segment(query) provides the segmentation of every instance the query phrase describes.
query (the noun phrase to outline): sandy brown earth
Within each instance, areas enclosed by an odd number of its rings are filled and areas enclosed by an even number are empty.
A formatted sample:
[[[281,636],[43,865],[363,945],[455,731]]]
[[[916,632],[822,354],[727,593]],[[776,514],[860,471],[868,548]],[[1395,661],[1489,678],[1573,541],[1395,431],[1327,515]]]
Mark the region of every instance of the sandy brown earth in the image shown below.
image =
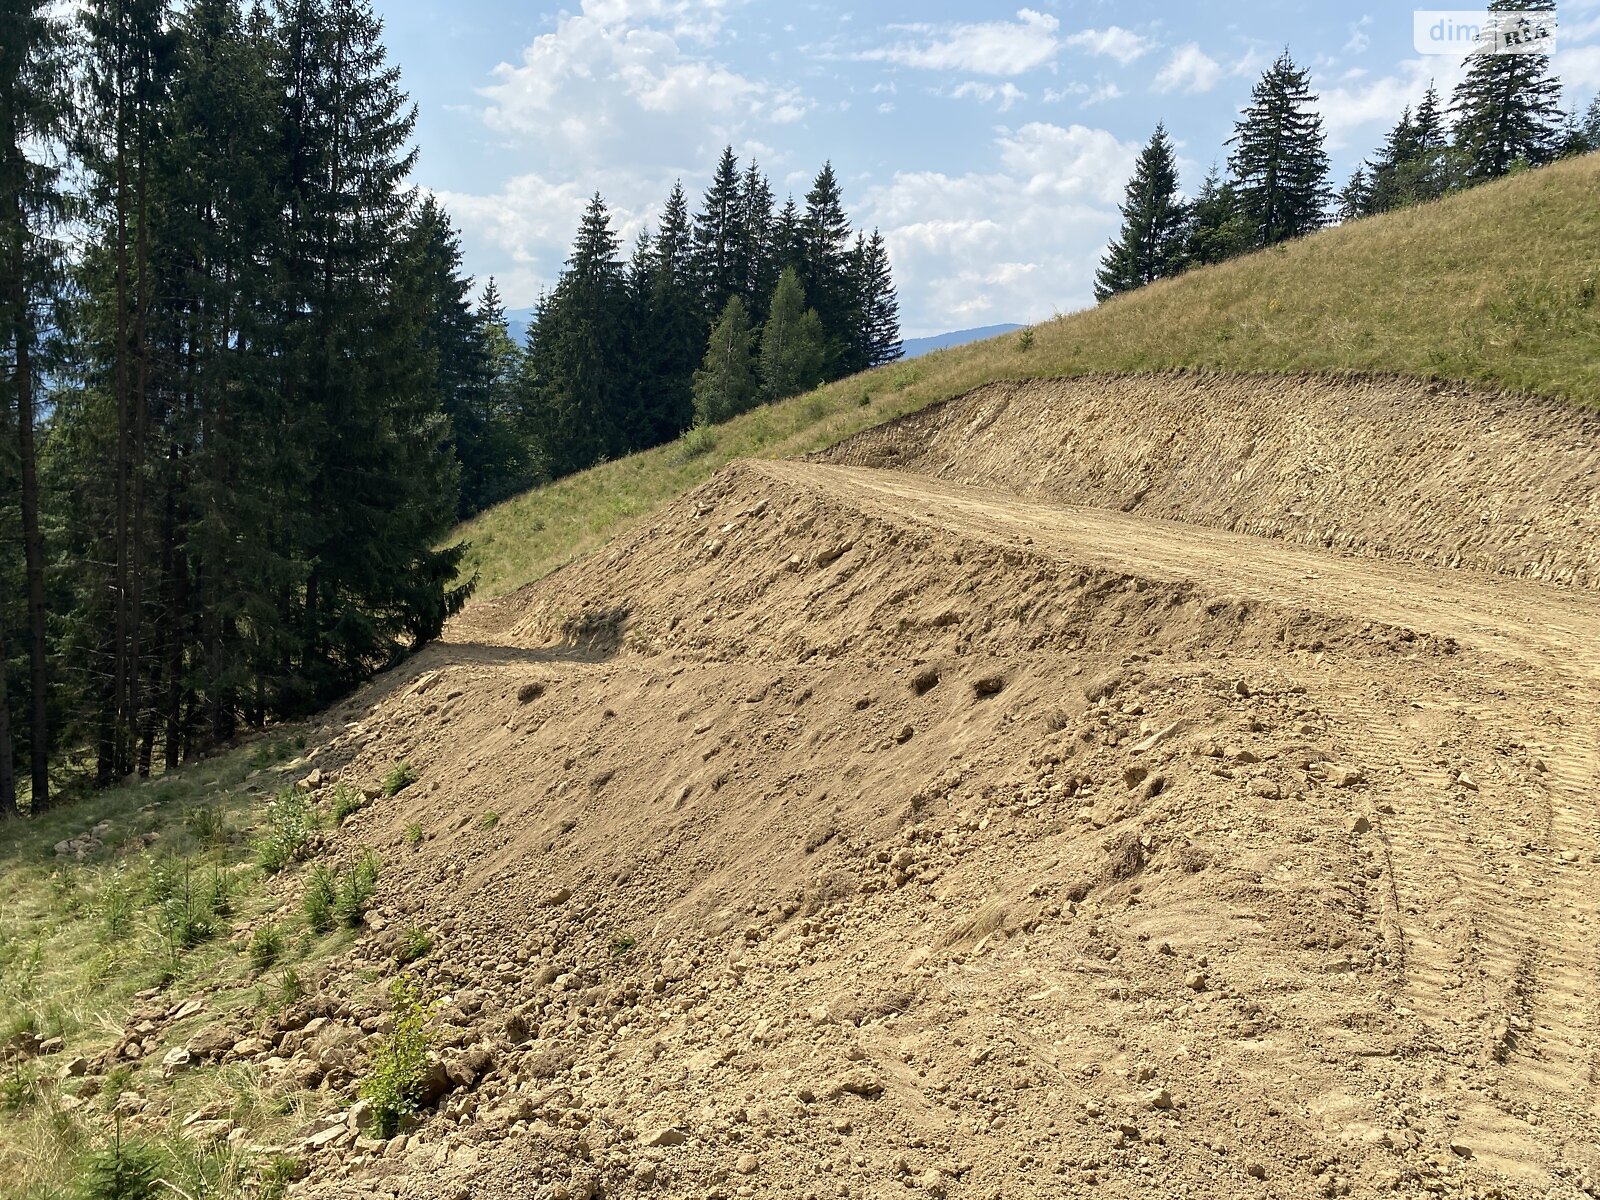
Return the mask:
[[[375,846],[385,859],[380,908],[347,964],[251,1046],[270,1073],[302,1074],[327,1048],[356,1074],[384,1020],[374,995],[394,972],[394,932],[415,922],[436,934],[436,949],[413,967],[436,997],[443,1097],[407,1135],[383,1143],[338,1124],[350,1100],[330,1071],[327,1125],[308,1130],[306,1196],[597,1197],[1467,1196],[1600,1197],[1600,598],[1594,591],[1220,529],[1206,491],[1192,523],[1054,502],[904,472],[814,463],[739,463],[629,535],[520,594],[468,610],[437,645],[332,716],[312,760],[331,776],[371,784],[401,757],[420,768],[421,783],[350,818],[335,855]],[[1579,570],[1594,488],[1569,479],[1577,524],[1552,530],[1545,561]],[[1018,426],[1016,455],[1041,439],[1038,415]]]

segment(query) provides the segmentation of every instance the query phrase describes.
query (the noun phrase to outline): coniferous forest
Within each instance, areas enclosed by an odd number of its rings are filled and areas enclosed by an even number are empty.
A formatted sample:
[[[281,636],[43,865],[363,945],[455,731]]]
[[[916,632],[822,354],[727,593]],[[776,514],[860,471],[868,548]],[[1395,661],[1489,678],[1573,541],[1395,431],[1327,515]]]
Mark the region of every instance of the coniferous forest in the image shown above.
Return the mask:
[[[589,205],[565,271],[541,304],[526,346],[513,345],[493,280],[480,293],[463,273],[458,235],[442,206],[412,186],[414,111],[367,0],[284,0],[272,7],[229,0],[88,0],[72,9],[41,0],[0,0],[0,744],[0,814],[47,809],[56,791],[169,768],[264,724],[312,711],[437,634],[472,591],[457,578],[462,547],[445,545],[455,521],[528,487],[899,355],[897,311],[883,240],[852,231],[829,166],[802,201],[776,209],[767,179],[726,152],[698,211],[675,189],[656,229],[624,257],[601,199]]]
[[[1447,102],[1431,84],[1415,109],[1405,108],[1382,145],[1336,193],[1330,180],[1324,128],[1308,73],[1285,51],[1260,77],[1228,143],[1227,175],[1213,167],[1191,199],[1181,197],[1174,144],[1160,125],[1140,154],[1126,189],[1120,233],[1107,249],[1096,277],[1095,294],[1100,301],[1165,277],[1299,237],[1334,221],[1356,219],[1431,200],[1564,157],[1600,150],[1600,97],[1582,113],[1564,111],[1548,54],[1476,54]],[[1525,0],[1494,0],[1489,9],[1507,13],[1507,23],[1532,10],[1553,11],[1553,5]]]

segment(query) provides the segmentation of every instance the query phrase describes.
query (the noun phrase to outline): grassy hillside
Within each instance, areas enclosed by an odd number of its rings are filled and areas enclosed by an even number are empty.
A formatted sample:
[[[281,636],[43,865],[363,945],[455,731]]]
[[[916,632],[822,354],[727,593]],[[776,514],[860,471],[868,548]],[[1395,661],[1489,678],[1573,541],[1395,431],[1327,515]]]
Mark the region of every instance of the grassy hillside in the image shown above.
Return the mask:
[[[496,596],[547,573],[706,477],[736,456],[791,456],[827,447],[861,429],[998,379],[1199,367],[1244,371],[1388,371],[1475,382],[1600,406],[1600,269],[1600,155],[1593,154],[1427,205],[1329,230],[1308,239],[1170,280],[1034,329],[928,355],[847,379],[685,439],[531,491],[479,516],[458,532],[472,543],[465,570],[480,573],[480,596]]]

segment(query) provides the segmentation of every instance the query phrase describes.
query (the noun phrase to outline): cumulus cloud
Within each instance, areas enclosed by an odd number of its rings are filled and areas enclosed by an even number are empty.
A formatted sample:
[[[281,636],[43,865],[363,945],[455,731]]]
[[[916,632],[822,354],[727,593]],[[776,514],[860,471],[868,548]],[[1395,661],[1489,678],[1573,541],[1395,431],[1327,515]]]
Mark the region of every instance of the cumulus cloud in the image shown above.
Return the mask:
[[[922,25],[903,27],[915,37],[861,52],[856,57],[868,61],[881,61],[920,69],[956,71],[999,76],[1018,76],[1051,62],[1060,47],[1058,19],[1052,15],[1025,8],[1018,11],[1015,21],[994,21],[940,26]]]
[[[1569,49],[1564,47],[1558,37],[1557,51],[1554,57],[1554,69],[1567,88],[1600,89],[1600,45],[1581,46]]]
[[[1378,132],[1392,126],[1407,105],[1414,110],[1432,81],[1445,104],[1465,69],[1458,60],[1440,55],[1403,60],[1393,73],[1370,79],[1360,75],[1348,77],[1333,87],[1320,90],[1319,104],[1330,149],[1334,150],[1375,141]]]
[[[1180,91],[1192,94],[1208,92],[1218,83],[1225,73],[1223,67],[1201,49],[1197,43],[1189,42],[1175,50],[1155,77],[1154,86],[1158,92]]]
[[[1136,33],[1112,24],[1105,30],[1087,29],[1064,38],[1064,44],[1082,49],[1096,56],[1109,56],[1125,66],[1151,50],[1154,44],[1148,39]]]
[[[716,0],[585,0],[578,14],[562,13],[553,31],[533,39],[518,64],[502,63],[494,69],[495,82],[480,92],[488,102],[483,115],[489,128],[506,135],[557,144],[568,151],[597,153],[606,143],[641,131],[641,116],[659,118],[649,142],[683,145],[685,129],[697,134],[708,127],[733,132],[752,120],[786,124],[802,119],[812,106],[799,91],[749,77],[712,58],[685,50],[682,41],[710,38],[721,24],[723,4]]]
[[[994,170],[959,174],[924,171],[897,173],[890,182],[868,189],[859,206],[862,222],[880,228],[889,247],[907,336],[1006,320],[1036,320],[1092,301],[1093,272],[1119,218],[1116,206],[1139,148],[1102,129],[1034,122],[998,132],[994,145]]]

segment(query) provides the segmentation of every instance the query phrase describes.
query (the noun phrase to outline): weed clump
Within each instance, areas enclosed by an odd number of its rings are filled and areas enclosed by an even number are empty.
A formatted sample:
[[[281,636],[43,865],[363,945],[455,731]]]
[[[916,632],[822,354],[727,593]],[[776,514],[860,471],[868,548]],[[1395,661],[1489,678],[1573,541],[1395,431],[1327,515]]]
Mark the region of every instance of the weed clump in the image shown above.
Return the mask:
[[[332,802],[332,816],[335,827],[342,825],[348,816],[369,806],[371,801],[363,791],[345,783],[340,783],[335,787]]]
[[[249,960],[253,969],[259,973],[271,967],[283,954],[285,947],[285,940],[281,931],[275,923],[269,922],[256,930],[252,936],[249,947]]]
[[[391,768],[382,781],[382,792],[387,797],[392,797],[414,784],[419,778],[418,773],[407,760],[400,760]]]
[[[422,843],[424,834],[420,822],[413,821],[407,824],[404,830],[404,840],[406,845],[413,850],[417,849]]]
[[[352,927],[359,925],[370,904],[381,869],[381,864],[376,854],[369,850],[361,857],[341,879],[333,906],[335,915],[345,924]]]
[[[396,953],[397,960],[403,965],[414,961],[427,955],[433,948],[433,938],[426,930],[419,926],[413,924],[401,937]]]
[[[318,823],[315,810],[306,797],[292,789],[284,789],[269,803],[266,813],[267,829],[254,841],[257,862],[267,874],[276,874],[302,855]]]
[[[401,1122],[418,1109],[427,1069],[430,1044],[427,1027],[432,1010],[417,981],[402,977],[393,981],[388,992],[394,1029],[372,1053],[369,1073],[360,1085],[360,1095],[372,1103],[372,1118],[377,1136],[385,1139],[395,1135]]]

